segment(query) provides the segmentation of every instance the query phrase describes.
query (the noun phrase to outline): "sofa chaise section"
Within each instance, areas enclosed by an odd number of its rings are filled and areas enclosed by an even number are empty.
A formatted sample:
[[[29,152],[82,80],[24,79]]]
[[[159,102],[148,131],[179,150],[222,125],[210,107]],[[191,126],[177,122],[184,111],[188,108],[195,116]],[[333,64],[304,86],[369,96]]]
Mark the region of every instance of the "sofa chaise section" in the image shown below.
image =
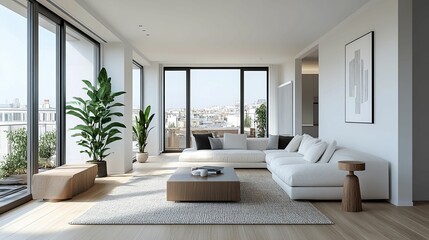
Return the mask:
[[[389,189],[388,162],[369,154],[345,148],[338,148],[335,152],[328,163],[307,163],[303,162],[299,163],[297,159],[285,157],[274,158],[267,167],[272,173],[273,180],[293,199],[336,200],[340,200],[342,197],[343,184],[344,178],[348,173],[338,169],[338,161],[345,160],[355,160],[364,161],[366,165],[366,170],[354,173],[359,177],[362,199],[389,199]]]

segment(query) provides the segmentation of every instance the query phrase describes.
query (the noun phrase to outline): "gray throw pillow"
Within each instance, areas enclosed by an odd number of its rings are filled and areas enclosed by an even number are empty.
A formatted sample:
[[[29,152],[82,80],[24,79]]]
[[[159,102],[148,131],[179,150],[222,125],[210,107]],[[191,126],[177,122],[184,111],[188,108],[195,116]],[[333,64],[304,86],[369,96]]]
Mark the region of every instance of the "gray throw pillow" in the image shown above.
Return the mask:
[[[278,149],[279,137],[279,135],[269,135],[268,144],[266,148],[266,150],[271,150]]]
[[[223,148],[226,149],[241,149],[246,150],[247,148],[247,135],[245,134],[237,134],[225,133],[224,135],[224,139]]]
[[[212,150],[216,150],[223,149],[223,145],[221,139],[217,138],[210,137],[208,138],[210,143],[211,147]]]

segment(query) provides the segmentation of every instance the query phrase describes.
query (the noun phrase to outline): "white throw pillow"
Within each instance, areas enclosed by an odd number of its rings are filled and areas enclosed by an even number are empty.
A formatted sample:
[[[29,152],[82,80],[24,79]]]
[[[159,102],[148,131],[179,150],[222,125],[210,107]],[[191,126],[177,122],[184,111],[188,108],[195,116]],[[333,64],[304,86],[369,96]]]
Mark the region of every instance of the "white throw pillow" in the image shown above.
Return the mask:
[[[336,150],[337,143],[334,139],[328,146],[319,162],[320,163],[328,163],[330,160],[332,156]]]
[[[306,151],[314,144],[320,141],[320,140],[311,136],[307,134],[304,134],[300,145],[298,151],[298,153],[305,155]]]
[[[296,152],[298,149],[300,145],[303,138],[304,137],[300,135],[296,135],[289,143],[286,147],[285,150],[288,152]]]
[[[245,134],[236,134],[226,133],[225,132],[224,137],[223,149],[242,149],[246,150],[247,148],[247,135]]]
[[[303,159],[312,163],[316,163],[320,158],[325,151],[327,147],[328,144],[325,142],[318,142],[314,144],[308,149],[307,149],[304,155]]]

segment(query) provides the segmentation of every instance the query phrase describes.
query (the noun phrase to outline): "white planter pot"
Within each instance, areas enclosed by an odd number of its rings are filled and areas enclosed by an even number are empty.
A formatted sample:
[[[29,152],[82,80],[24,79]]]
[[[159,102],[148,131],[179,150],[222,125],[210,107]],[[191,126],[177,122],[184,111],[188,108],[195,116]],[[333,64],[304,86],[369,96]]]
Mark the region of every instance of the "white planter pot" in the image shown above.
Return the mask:
[[[139,163],[143,163],[147,161],[148,157],[148,153],[146,152],[142,153],[136,153],[136,159]]]

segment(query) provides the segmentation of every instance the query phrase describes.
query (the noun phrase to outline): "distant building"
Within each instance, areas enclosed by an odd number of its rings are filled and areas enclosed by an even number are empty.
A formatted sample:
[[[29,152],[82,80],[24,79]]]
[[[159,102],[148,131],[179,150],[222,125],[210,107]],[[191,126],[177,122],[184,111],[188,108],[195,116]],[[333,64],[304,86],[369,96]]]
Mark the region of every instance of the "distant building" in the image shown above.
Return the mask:
[[[27,127],[27,106],[21,106],[19,99],[15,99],[13,103],[0,104],[0,161],[2,160],[4,155],[8,154],[10,150],[9,148],[9,144],[6,137],[8,131],[14,130]],[[47,131],[51,131],[56,129],[56,109],[51,107],[49,99],[45,99],[39,107],[39,135],[43,134]]]

